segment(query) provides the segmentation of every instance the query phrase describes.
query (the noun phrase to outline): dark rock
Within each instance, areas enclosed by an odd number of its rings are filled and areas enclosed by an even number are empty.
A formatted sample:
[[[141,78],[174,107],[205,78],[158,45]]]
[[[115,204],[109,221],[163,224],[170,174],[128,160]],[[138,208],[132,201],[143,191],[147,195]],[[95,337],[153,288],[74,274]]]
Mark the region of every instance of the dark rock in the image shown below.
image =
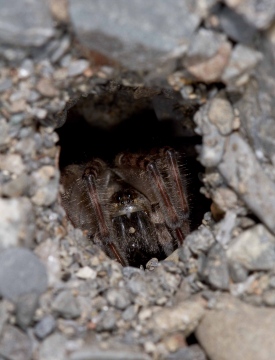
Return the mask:
[[[34,331],[36,336],[40,339],[42,339],[52,333],[55,328],[56,324],[55,318],[50,314],[51,315],[47,315],[39,321],[40,322],[36,324]]]
[[[66,340],[64,336],[59,333],[54,333],[45,339],[41,345],[39,351],[39,359],[48,360],[64,360],[68,359],[65,346],[66,344]]]
[[[17,300],[16,309],[16,320],[18,325],[24,330],[31,324],[33,317],[33,316],[38,305],[38,303],[39,297],[37,293],[31,292],[33,293],[21,294]]]
[[[3,334],[0,340],[0,359],[23,360],[31,360],[31,353],[32,351],[31,346],[31,342],[27,335],[21,331],[17,328],[10,325],[6,325],[3,330]]]
[[[69,1],[69,11],[74,29],[78,37],[84,45],[91,49],[115,60],[132,69],[138,70],[151,70],[164,62],[164,56],[172,58],[171,53],[178,55],[182,54],[190,40],[191,36],[200,23],[200,16],[193,10],[196,6],[177,0],[169,3],[152,0],[150,2],[142,3],[138,0],[127,1],[115,0],[111,2],[107,0],[99,0],[91,2],[88,0],[82,0],[78,1]]]
[[[38,0],[30,3],[28,0],[21,1],[14,4],[1,0],[0,2],[0,6],[2,10],[0,14],[0,43],[9,44],[13,46],[42,46],[54,33],[53,24],[48,6],[48,4],[42,0]]]
[[[114,288],[110,288],[107,292],[106,294],[106,298],[110,305],[122,310],[126,308],[130,303],[130,301],[131,303],[129,294],[126,289],[121,288],[121,289]]]
[[[197,328],[195,333],[196,337],[210,360],[244,360],[268,360],[272,359],[275,352],[274,334],[275,330],[275,313],[273,309],[253,307],[240,301],[235,298],[228,295],[223,295],[220,298],[215,309],[208,310]]]
[[[186,347],[175,352],[165,357],[164,360],[206,360],[206,356],[204,352],[199,345],[192,345],[187,347]]]
[[[20,295],[32,293],[39,295],[46,291],[47,287],[47,275],[45,267],[35,255],[29,250],[22,248],[6,249],[0,253],[0,295],[14,301],[18,299]]]
[[[227,250],[227,257],[230,264],[238,263],[242,265],[245,269],[252,271],[259,270],[270,270],[274,268],[275,258],[275,237],[262,225],[260,224],[244,232],[237,237]]]
[[[219,17],[221,26],[224,32],[232,39],[238,42],[246,44],[251,44],[256,37],[257,32],[254,26],[246,21],[244,17],[238,14],[234,11],[228,7],[224,7],[218,15]]]
[[[216,244],[212,246],[208,253],[206,258],[201,264],[199,271],[200,276],[212,286],[216,289],[225,290],[229,288],[229,272],[227,264],[226,254],[225,251],[220,244],[216,243]]]
[[[218,166],[219,171],[226,180],[229,186],[234,189],[244,202],[273,233],[275,233],[275,224],[273,215],[275,212],[275,185],[264,172],[251,148],[239,134],[233,133],[229,137],[225,147],[225,151],[222,162]],[[255,189],[257,189],[257,196],[255,196]]]
[[[71,291],[67,290],[60,292],[54,300],[52,304],[52,309],[57,312],[60,316],[66,319],[73,319],[79,317],[81,313],[79,305],[77,298],[72,295]]]

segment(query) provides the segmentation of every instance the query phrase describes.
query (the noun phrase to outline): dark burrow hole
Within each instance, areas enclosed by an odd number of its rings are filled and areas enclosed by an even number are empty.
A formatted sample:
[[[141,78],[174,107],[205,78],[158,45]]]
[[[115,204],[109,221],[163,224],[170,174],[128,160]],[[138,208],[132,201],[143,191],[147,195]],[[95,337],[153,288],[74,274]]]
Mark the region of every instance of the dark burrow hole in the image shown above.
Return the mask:
[[[110,83],[94,89],[93,93],[78,100],[75,105],[68,110],[65,124],[57,130],[60,138],[59,144],[61,148],[59,165],[62,174],[68,165],[75,164],[85,167],[85,163],[94,158],[99,158],[112,167],[114,159],[120,152],[141,153],[147,153],[153,149],[169,146],[176,150],[180,156],[181,169],[185,176],[190,210],[190,225],[191,231],[196,229],[201,223],[203,216],[209,209],[210,203],[200,192],[201,183],[199,179],[204,169],[198,161],[195,146],[201,143],[201,138],[195,134],[194,129],[193,117],[199,106],[197,102],[192,100],[183,101],[179,93],[173,91],[153,89],[127,87]],[[129,265],[138,267],[144,265],[153,257],[163,260],[166,256],[163,250],[155,254],[136,253],[128,261]]]

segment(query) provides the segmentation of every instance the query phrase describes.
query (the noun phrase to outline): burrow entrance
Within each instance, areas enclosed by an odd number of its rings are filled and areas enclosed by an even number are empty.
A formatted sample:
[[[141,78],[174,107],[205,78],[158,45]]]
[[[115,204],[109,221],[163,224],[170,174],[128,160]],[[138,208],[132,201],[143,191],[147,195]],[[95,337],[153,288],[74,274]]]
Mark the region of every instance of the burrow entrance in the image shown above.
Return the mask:
[[[96,87],[92,93],[79,99],[74,106],[68,110],[65,124],[57,130],[60,138],[59,144],[61,148],[59,165],[61,172],[70,164],[83,164],[93,158],[99,158],[111,166],[116,155],[121,152],[142,153],[149,151],[154,148],[160,148],[166,146],[174,148],[181,156],[181,168],[185,175],[187,182],[188,197],[190,208],[190,222],[191,230],[195,230],[200,225],[205,212],[209,211],[210,203],[200,192],[201,183],[200,174],[204,172],[204,168],[197,160],[197,153],[195,147],[200,144],[201,138],[195,134],[194,129],[193,117],[199,106],[198,102],[191,100],[183,100],[179,93],[172,91],[157,89],[127,87],[112,83]]]

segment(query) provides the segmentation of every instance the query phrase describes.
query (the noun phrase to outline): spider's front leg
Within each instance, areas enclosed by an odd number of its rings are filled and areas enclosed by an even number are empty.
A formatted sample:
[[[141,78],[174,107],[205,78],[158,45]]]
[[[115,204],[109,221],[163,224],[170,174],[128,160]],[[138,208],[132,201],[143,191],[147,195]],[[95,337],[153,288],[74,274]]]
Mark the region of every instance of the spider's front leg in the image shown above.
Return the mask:
[[[112,227],[109,218],[108,214],[102,203],[102,198],[100,195],[107,186],[101,182],[108,182],[108,179],[106,179],[106,173],[107,171],[105,163],[98,159],[91,161],[85,169],[82,178],[86,185],[88,193],[88,196],[96,218],[98,226],[98,233],[99,237],[103,244],[109,254],[119,262],[120,262],[122,266],[126,266],[127,262],[125,258],[115,243],[113,234],[111,232]]]
[[[158,150],[154,150],[147,155],[125,154],[120,154],[116,159],[116,165],[119,169],[118,172],[134,186],[146,195],[152,204],[158,203],[164,218],[167,227],[170,228],[175,235],[180,246],[183,242],[185,237],[189,232],[189,210],[186,192],[185,180],[180,172],[176,150],[166,147]],[[139,169],[139,176],[135,177],[131,176],[131,169]]]

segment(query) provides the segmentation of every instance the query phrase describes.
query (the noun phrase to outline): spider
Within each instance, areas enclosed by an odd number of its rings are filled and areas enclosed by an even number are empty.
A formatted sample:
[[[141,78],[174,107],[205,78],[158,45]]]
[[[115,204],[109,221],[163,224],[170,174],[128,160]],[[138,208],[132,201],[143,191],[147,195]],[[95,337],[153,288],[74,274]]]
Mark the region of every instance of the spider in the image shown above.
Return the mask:
[[[74,226],[88,232],[88,236],[106,252],[108,256],[116,260],[123,266],[144,266],[153,256],[161,260],[170,254],[183,243],[185,237],[189,232],[189,208],[186,193],[186,185],[184,175],[180,172],[179,161],[179,155],[173,148],[165,147],[166,148],[155,149],[146,154],[130,153],[121,153],[116,156],[113,166],[109,167],[103,160],[96,158],[85,164],[66,166],[60,179],[65,191],[62,195],[62,202],[68,217]]]

